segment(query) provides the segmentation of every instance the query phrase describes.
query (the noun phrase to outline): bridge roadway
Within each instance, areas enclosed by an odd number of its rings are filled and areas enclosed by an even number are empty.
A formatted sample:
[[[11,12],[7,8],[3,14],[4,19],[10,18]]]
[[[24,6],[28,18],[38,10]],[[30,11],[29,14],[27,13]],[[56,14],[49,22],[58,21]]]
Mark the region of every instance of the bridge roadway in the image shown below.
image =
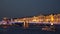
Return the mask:
[[[50,25],[56,24],[60,24],[60,23],[53,23],[49,22],[51,23],[45,22],[31,22],[24,20],[26,21],[11,21],[7,23],[7,21],[0,21],[0,25],[3,24],[3,25],[7,24],[18,23],[23,23],[23,27],[26,28],[30,27],[29,26],[29,23],[36,23],[40,24],[38,23],[43,24],[52,24]]]

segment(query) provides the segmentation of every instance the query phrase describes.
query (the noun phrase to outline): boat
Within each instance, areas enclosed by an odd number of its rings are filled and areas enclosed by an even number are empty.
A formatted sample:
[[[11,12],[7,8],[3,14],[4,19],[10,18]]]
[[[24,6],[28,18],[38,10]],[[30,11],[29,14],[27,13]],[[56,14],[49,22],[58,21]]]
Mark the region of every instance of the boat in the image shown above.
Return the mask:
[[[54,26],[46,26],[41,29],[44,31],[54,31],[55,33],[56,29]]]

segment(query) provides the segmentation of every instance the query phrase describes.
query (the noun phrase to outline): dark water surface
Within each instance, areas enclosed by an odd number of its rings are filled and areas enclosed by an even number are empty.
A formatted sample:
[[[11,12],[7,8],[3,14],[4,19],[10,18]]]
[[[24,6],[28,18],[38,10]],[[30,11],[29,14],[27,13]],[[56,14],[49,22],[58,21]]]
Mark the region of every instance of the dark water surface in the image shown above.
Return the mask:
[[[60,34],[60,25],[57,25],[55,26],[57,30],[55,32],[51,31],[42,31],[40,26],[33,26],[26,29],[22,28],[24,27],[16,26],[11,26],[7,28],[4,28],[0,27],[0,34]]]

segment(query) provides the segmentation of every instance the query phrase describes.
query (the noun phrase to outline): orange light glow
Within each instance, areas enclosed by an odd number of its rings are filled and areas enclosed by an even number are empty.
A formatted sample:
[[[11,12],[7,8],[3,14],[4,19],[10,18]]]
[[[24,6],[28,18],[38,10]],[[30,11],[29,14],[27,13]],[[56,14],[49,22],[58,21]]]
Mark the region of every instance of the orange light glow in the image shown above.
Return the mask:
[[[54,17],[55,16],[51,15],[51,21],[54,21]]]

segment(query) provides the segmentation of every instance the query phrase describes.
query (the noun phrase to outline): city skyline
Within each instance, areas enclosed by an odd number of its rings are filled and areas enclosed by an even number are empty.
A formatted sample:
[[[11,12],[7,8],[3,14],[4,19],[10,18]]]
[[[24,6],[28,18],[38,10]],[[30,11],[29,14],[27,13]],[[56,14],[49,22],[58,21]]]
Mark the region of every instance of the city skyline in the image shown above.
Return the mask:
[[[22,21],[25,22],[26,21],[31,22],[35,22],[40,23],[38,22],[43,22],[47,23],[48,21],[48,23],[52,22],[59,23],[60,21],[60,14],[53,14],[55,15],[51,14],[50,15],[46,15],[45,17],[45,15],[41,15],[29,17],[25,17],[15,18],[10,18],[10,19],[7,17],[5,17],[4,16],[3,21],[5,20],[6,21],[11,21],[18,22]]]
[[[60,32],[60,0],[0,0],[0,33],[3,34],[59,34]]]

